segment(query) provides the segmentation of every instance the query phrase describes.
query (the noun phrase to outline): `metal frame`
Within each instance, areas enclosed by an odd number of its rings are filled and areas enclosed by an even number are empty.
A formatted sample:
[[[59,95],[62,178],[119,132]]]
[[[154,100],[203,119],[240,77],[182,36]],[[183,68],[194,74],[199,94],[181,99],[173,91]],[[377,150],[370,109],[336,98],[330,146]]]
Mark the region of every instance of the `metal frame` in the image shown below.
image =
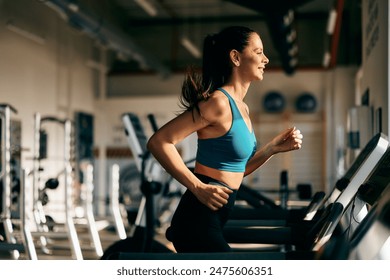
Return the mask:
[[[87,222],[88,231],[95,251],[96,255],[100,257],[103,255],[103,251],[98,231],[96,225],[96,223],[93,211],[93,192],[94,188],[93,179],[93,168],[92,164],[88,163],[82,171],[84,175],[84,181],[82,185],[82,195],[81,193],[82,200],[82,204],[84,211],[84,215]]]
[[[11,216],[11,168],[10,164],[11,158],[11,112],[17,113],[16,109],[8,104],[1,104],[0,107],[1,129],[1,143],[2,147],[1,154],[2,154],[1,163],[2,168],[1,172],[0,177],[3,181],[3,202],[0,217],[4,227],[5,237],[7,241],[7,244],[2,244],[5,250],[10,251],[13,259],[19,259],[20,255],[19,251],[21,247],[17,242],[12,223]]]
[[[27,185],[28,179],[27,180],[28,172],[24,169],[21,170],[20,187],[20,215],[21,223],[22,241],[24,245],[27,256],[30,260],[36,260],[38,259],[33,239],[28,223],[29,219],[28,219],[26,210],[27,200],[27,189],[31,186]]]
[[[120,214],[119,195],[119,187],[120,169],[118,164],[113,164],[111,168],[111,174],[110,172],[111,177],[110,179],[111,183],[110,202],[110,211],[113,218],[116,231],[120,239],[125,239],[127,236],[126,230],[124,224],[121,213]]]

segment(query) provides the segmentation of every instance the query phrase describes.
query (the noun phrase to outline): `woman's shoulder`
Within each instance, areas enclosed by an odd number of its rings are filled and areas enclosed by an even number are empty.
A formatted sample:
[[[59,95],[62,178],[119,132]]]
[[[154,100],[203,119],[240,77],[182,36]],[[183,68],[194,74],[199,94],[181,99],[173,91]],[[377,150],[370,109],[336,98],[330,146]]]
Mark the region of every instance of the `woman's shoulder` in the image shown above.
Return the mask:
[[[229,101],[225,94],[218,90],[217,90],[213,92],[208,99],[203,102],[204,106],[207,106],[212,107],[215,109],[219,108],[224,110],[229,103]]]
[[[201,112],[201,115],[206,119],[212,122],[224,115],[226,113],[226,109],[229,108],[229,101],[227,97],[221,91],[217,90],[212,93],[208,99],[199,103],[199,107]]]

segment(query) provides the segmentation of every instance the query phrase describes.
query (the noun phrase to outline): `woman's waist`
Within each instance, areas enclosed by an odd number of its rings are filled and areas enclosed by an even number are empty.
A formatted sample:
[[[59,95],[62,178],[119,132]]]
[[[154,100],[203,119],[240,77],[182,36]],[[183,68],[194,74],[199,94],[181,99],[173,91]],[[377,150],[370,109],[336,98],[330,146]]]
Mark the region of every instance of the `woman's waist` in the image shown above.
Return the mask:
[[[219,170],[205,166],[197,162],[196,162],[195,166],[194,173],[206,176],[216,180],[223,183],[233,190],[238,190],[242,182],[242,181],[244,174],[243,172],[235,172],[225,171]]]

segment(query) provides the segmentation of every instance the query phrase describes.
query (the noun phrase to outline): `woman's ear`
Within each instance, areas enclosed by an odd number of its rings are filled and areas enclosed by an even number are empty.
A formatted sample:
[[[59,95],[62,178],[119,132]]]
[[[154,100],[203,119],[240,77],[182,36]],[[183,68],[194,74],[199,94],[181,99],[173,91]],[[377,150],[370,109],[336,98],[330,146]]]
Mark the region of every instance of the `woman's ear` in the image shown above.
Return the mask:
[[[235,66],[239,66],[240,64],[240,59],[239,52],[236,50],[234,49],[230,51],[230,58],[232,62]]]

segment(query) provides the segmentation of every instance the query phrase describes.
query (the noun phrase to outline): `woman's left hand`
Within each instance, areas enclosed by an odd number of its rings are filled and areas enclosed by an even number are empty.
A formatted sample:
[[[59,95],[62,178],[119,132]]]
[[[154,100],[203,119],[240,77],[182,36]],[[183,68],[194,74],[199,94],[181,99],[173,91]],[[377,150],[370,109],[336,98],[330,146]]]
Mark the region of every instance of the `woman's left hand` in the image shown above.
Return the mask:
[[[294,128],[296,127],[292,127],[283,132],[275,137],[272,141],[273,147],[273,149],[275,153],[286,152],[293,150],[301,149],[303,136],[300,131],[301,130]]]

